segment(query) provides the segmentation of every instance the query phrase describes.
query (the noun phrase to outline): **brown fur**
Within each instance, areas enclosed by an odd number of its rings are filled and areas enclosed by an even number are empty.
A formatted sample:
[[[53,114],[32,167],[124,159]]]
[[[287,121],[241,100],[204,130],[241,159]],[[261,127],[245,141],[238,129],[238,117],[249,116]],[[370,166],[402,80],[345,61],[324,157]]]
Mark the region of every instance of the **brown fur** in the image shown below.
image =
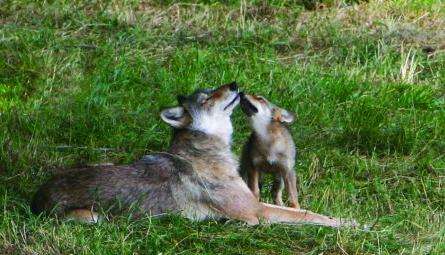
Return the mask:
[[[38,191],[34,199],[32,207],[34,212],[54,213],[61,216],[77,215],[81,218],[91,219],[88,212],[98,212],[106,214],[116,214],[129,210],[135,217],[141,214],[160,215],[167,213],[176,213],[193,220],[225,218],[241,220],[249,224],[257,224],[262,220],[271,223],[279,222],[292,223],[309,223],[335,227],[342,226],[345,222],[310,212],[259,203],[237,172],[238,163],[231,151],[230,142],[225,139],[226,133],[222,132],[208,133],[191,128],[195,126],[202,127],[194,123],[206,103],[201,100],[197,103],[197,92],[183,100],[181,108],[171,108],[163,111],[162,116],[163,120],[176,127],[170,148],[167,153],[156,153],[145,156],[131,165],[98,167],[73,170],[54,177],[44,184]],[[216,91],[204,92],[217,113],[229,115],[238,102],[238,97],[234,84],[222,86]],[[217,92],[220,98],[212,100],[211,95]]]
[[[273,173],[274,179],[272,190],[275,204],[283,206],[282,195],[283,186],[285,186],[289,197],[291,207],[295,208],[299,208],[297,188],[296,186],[297,178],[294,170],[296,151],[292,137],[284,122],[283,110],[270,103],[262,97],[252,95],[245,95],[242,100],[243,109],[249,116],[252,125],[253,131],[243,150],[241,164],[241,171],[245,172],[247,183],[254,194],[259,200],[260,196],[259,182],[262,173]],[[259,118],[261,122],[257,121],[253,118]],[[285,111],[287,115],[291,113]],[[252,109],[256,109],[255,113]]]

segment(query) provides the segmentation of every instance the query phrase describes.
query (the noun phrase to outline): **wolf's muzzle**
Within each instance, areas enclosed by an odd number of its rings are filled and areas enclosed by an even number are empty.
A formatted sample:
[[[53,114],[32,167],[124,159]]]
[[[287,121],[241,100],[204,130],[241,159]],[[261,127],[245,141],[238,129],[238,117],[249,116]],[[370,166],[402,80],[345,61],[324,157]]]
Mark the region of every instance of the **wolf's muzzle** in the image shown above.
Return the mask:
[[[230,83],[229,86],[230,91],[238,91],[238,86],[236,82],[234,81]]]

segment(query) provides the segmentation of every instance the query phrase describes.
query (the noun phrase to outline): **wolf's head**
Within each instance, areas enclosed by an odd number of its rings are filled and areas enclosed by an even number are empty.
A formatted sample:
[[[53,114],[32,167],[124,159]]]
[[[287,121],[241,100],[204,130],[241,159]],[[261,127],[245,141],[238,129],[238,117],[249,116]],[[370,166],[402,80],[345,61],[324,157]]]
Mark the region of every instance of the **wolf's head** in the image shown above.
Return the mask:
[[[214,135],[219,137],[228,143],[230,142],[233,129],[230,117],[234,109],[238,104],[240,100],[239,99],[238,87],[235,81],[229,84],[223,85],[216,89],[201,89],[188,96],[178,96],[179,106],[166,109],[161,112],[161,119],[175,128],[181,129],[182,128],[201,131],[209,135]]]
[[[268,100],[261,96],[252,95],[240,93],[241,103],[241,107],[243,111],[249,118],[253,129],[260,134],[265,132],[264,131],[268,128],[271,123],[276,122],[287,124],[293,123],[294,119],[294,114],[271,103]]]

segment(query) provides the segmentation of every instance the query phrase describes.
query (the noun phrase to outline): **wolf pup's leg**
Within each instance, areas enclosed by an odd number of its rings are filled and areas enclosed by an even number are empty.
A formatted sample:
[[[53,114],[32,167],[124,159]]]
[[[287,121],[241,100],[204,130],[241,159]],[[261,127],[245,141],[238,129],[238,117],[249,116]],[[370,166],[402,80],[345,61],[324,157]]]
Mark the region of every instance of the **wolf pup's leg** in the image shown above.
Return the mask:
[[[282,176],[279,174],[275,174],[274,180],[272,188],[272,195],[273,193],[274,202],[276,205],[283,206],[282,193],[282,191],[284,187],[284,182]]]
[[[300,206],[298,200],[298,196],[296,184],[296,175],[293,169],[287,169],[283,176],[284,181],[289,198],[290,202],[290,206],[297,209],[301,207]]]
[[[249,188],[252,192],[258,201],[260,201],[260,195],[259,182],[260,172],[254,167],[252,167],[247,170],[248,178],[248,184]]]

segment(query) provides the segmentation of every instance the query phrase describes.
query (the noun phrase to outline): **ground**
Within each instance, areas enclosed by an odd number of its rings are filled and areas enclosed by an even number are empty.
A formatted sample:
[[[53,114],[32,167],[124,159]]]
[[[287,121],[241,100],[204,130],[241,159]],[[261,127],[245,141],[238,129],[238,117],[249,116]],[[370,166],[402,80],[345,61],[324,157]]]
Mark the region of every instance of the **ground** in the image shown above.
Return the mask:
[[[443,1],[426,0],[358,1],[323,1],[322,5],[309,1],[190,1],[179,3],[172,1],[46,1],[0,0],[0,183],[0,254],[196,254],[445,254],[445,7]],[[278,105],[296,113],[297,119],[291,128],[300,155],[295,168],[299,177],[300,200],[303,207],[323,214],[356,219],[366,227],[338,230],[320,227],[275,225],[250,227],[236,221],[195,223],[176,216],[159,219],[144,218],[133,221],[126,215],[95,225],[88,225],[37,216],[30,213],[29,204],[35,189],[52,174],[74,166],[103,162],[128,163],[149,152],[167,150],[171,129],[159,119],[160,108],[175,105],[176,95],[188,93],[197,88],[217,86],[235,80],[246,91],[263,95]],[[233,148],[238,155],[250,132],[244,117],[238,109],[233,118],[235,129]],[[265,200],[271,200],[267,180],[262,194]]]

